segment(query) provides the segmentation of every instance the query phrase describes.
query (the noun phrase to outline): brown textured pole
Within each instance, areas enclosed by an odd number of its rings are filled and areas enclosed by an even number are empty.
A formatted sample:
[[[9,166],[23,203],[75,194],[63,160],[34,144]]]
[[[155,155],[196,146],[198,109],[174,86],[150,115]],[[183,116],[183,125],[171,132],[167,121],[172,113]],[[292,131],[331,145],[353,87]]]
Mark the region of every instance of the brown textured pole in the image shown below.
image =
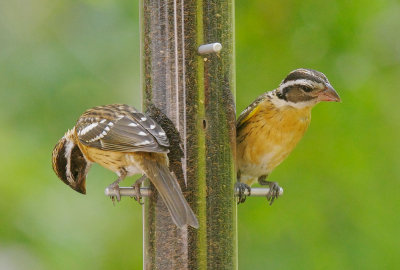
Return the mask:
[[[236,206],[234,195],[235,171],[234,166],[235,144],[235,113],[233,95],[235,90],[234,67],[234,0],[206,1],[160,0],[141,0],[141,32],[142,80],[144,107],[165,129],[173,146],[169,155],[170,165],[180,183],[186,198],[199,219],[200,229],[189,228],[179,229],[174,225],[164,204],[154,191],[150,197],[145,199],[144,214],[144,269],[237,269]],[[198,46],[215,42],[222,44],[221,52],[199,55]]]

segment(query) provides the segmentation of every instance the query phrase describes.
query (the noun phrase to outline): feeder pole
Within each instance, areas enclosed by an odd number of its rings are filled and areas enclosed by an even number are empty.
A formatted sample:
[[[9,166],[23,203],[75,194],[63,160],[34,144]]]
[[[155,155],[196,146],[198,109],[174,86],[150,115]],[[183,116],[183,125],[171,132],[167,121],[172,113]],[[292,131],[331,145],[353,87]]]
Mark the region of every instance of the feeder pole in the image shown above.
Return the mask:
[[[151,184],[147,182],[151,191],[145,201],[143,214],[144,248],[144,269],[237,269],[237,235],[236,202],[234,196],[234,186],[236,175],[234,164],[235,147],[235,114],[234,97],[235,89],[234,56],[234,0],[140,0],[141,40],[141,75],[144,107],[148,113],[158,121],[166,131],[172,146],[169,155],[170,167],[177,177],[186,198],[199,220],[199,229],[189,228],[179,229],[173,223],[163,202]]]

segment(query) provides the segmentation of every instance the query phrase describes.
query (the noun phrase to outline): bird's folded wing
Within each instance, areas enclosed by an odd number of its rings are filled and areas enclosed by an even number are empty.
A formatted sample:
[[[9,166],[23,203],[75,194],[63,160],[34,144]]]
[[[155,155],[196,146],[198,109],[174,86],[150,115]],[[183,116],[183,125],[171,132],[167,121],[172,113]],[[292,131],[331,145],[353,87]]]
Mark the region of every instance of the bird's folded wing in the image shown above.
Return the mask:
[[[168,148],[169,144],[168,139],[164,131],[155,121],[141,113],[136,112],[128,115],[122,115],[115,119],[101,119],[101,117],[80,117],[76,126],[76,132],[81,143],[88,146],[108,151],[131,152],[143,151],[146,152],[168,152]]]

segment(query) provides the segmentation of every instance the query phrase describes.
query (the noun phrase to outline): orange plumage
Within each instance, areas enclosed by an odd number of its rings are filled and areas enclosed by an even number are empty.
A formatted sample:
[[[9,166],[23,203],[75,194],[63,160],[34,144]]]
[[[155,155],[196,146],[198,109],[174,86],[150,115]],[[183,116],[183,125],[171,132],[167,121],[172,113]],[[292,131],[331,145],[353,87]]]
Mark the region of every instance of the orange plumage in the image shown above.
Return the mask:
[[[268,176],[291,152],[302,138],[311,121],[311,109],[318,103],[322,101],[340,101],[340,98],[323,73],[309,69],[298,69],[293,71],[285,78],[277,89],[261,95],[241,113],[237,121],[237,158],[236,162],[238,174],[239,202],[244,202],[243,192],[258,180],[261,185],[269,185],[270,191],[267,197],[272,203],[279,194],[280,187],[274,182],[266,181]]]
[[[264,174],[268,174],[284,160],[296,146],[309,126],[311,118],[311,107],[306,107],[302,109],[296,109],[291,107],[277,108],[269,100],[265,100],[258,105],[258,112],[246,120],[247,124],[238,129],[237,140],[243,142],[238,144],[237,149],[237,162],[243,176],[242,182],[251,185],[256,182],[259,176]]]

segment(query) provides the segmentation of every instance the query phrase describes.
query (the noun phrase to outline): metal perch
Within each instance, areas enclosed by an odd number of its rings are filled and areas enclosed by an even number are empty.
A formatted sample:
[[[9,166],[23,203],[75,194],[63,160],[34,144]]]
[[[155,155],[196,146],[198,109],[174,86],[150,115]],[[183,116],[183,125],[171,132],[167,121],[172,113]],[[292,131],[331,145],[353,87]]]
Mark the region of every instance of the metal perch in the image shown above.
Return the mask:
[[[270,189],[268,188],[251,188],[251,193],[249,194],[248,190],[244,190],[244,195],[254,197],[264,197],[268,194]],[[120,196],[124,196],[135,197],[136,195],[136,190],[132,187],[121,187],[119,188]],[[140,188],[141,197],[148,197],[152,194],[150,188],[144,187]],[[107,188],[105,190],[105,195],[108,196],[116,196],[116,190]],[[283,193],[283,189],[281,188],[280,188],[279,195],[280,197]],[[236,189],[235,192],[235,196],[238,196],[238,189]]]

